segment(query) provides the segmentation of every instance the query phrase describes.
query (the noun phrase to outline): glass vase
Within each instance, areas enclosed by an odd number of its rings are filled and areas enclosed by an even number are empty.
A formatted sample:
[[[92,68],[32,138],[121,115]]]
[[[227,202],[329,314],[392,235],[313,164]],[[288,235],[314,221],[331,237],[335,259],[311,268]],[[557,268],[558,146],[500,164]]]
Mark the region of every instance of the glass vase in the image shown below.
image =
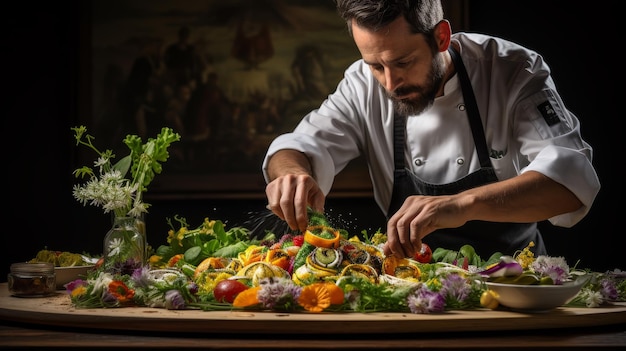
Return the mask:
[[[107,233],[104,239],[103,246],[104,266],[106,271],[114,273],[131,274],[135,269],[143,266],[146,260],[146,236],[138,230],[137,218],[131,217],[114,217],[112,228]]]

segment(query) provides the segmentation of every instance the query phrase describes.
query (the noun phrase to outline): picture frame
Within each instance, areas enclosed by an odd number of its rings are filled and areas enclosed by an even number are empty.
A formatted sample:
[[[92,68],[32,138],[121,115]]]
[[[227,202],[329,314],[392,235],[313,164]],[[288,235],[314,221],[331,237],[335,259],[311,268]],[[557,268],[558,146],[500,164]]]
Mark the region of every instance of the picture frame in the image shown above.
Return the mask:
[[[262,160],[271,141],[280,134],[290,131],[306,113],[316,108],[335,88],[349,64],[361,57],[332,1],[282,0],[229,1],[203,0],[160,0],[104,1],[90,0],[87,10],[90,20],[87,28],[91,74],[85,94],[90,95],[91,107],[85,123],[99,144],[123,156],[128,152],[122,141],[127,134],[136,134],[144,139],[156,136],[162,127],[169,126],[181,134],[181,141],[172,144],[168,161],[163,164],[163,170],[150,186],[149,198],[241,198],[264,197],[265,182],[261,172]],[[372,189],[365,161],[356,159],[338,175],[331,191],[332,196],[371,196]],[[466,1],[445,1],[447,9],[459,21]]]

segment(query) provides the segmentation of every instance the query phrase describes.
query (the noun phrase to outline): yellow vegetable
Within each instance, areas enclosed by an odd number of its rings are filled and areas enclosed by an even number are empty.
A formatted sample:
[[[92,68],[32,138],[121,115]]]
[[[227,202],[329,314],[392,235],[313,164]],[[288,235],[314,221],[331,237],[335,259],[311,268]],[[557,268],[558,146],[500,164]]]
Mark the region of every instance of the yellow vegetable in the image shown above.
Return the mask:
[[[494,310],[499,306],[499,303],[497,299],[497,293],[491,290],[487,290],[482,293],[480,300],[481,305],[486,308],[488,308]]]

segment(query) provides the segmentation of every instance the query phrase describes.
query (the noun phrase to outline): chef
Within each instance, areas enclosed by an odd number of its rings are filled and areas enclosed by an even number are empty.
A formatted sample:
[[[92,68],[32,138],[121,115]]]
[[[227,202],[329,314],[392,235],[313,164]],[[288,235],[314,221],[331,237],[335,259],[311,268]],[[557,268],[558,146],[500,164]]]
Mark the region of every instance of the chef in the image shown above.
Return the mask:
[[[537,52],[497,37],[461,32],[453,34],[438,0],[410,1],[374,0],[337,0],[337,10],[345,21],[362,57],[347,68],[335,91],[315,110],[306,115],[292,132],[278,136],[270,145],[263,163],[268,207],[294,229],[305,230],[308,222],[307,206],[321,212],[335,176],[352,160],[362,155],[367,162],[377,204],[387,217],[385,254],[412,258],[424,242],[433,248],[441,247],[457,250],[464,244],[472,245],[479,255],[487,256],[495,252],[511,254],[533,243],[535,254],[548,254],[536,222],[546,220],[557,226],[571,227],[587,215],[600,188],[599,180],[592,164],[592,147],[581,138],[579,119],[561,101],[547,64]]]

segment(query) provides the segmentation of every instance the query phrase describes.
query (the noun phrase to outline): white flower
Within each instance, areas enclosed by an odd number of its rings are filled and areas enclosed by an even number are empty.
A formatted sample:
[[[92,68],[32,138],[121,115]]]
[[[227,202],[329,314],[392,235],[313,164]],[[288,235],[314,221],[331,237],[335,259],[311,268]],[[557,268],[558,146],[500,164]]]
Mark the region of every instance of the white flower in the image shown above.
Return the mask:
[[[114,212],[116,216],[129,216],[138,217],[147,212],[148,205],[142,202],[142,193],[157,173],[161,172],[161,162],[167,161],[168,156],[167,150],[172,142],[180,140],[180,135],[169,128],[162,128],[156,139],[150,138],[144,145],[137,135],[127,135],[124,141],[131,153],[113,165],[112,160],[114,156],[112,150],[100,151],[93,144],[94,137],[86,133],[86,126],[71,128],[75,133],[77,145],[81,144],[96,152],[98,156],[93,165],[99,170],[97,175],[92,168],[83,167],[74,171],[75,177],[88,177],[87,183],[73,186],[73,196],[84,205],[89,204],[103,208],[104,213]]]
[[[584,293],[587,295],[585,300],[586,306],[592,308],[599,307],[604,301],[602,294],[600,291],[593,291],[589,289]]]
[[[564,257],[554,257],[543,255],[539,255],[531,265],[531,270],[543,277],[550,277],[556,285],[560,285],[569,278],[569,267]]]
[[[124,243],[122,239],[118,238],[114,238],[113,240],[109,242],[109,248],[108,246],[109,251],[108,256],[111,257],[119,255],[121,251],[122,247]]]
[[[109,284],[113,281],[113,277],[110,273],[102,272],[101,272],[95,280],[89,282],[93,287],[92,294],[95,295],[99,295],[104,291],[108,289]]]

